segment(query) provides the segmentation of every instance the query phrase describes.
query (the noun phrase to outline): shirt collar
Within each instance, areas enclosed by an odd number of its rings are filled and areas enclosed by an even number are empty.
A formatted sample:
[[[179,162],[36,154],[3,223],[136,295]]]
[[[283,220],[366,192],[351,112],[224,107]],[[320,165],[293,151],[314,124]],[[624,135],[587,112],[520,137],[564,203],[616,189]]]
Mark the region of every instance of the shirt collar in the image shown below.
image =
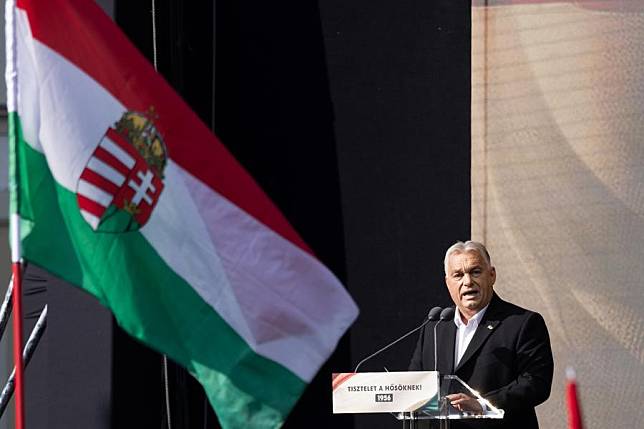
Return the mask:
[[[454,321],[458,329],[462,327],[468,326],[473,323],[475,327],[479,324],[489,306],[489,304],[478,312],[469,320],[467,326],[462,322],[460,312],[457,306],[454,316]]]

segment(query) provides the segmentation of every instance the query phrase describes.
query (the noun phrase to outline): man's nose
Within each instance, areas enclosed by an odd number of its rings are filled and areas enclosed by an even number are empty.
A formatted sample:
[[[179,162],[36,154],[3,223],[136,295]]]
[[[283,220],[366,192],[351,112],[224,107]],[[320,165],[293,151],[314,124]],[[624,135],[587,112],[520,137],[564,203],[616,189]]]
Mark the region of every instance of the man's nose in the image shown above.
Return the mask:
[[[470,274],[469,273],[465,273],[463,277],[463,283],[464,285],[468,285],[471,284],[471,279],[472,279]]]

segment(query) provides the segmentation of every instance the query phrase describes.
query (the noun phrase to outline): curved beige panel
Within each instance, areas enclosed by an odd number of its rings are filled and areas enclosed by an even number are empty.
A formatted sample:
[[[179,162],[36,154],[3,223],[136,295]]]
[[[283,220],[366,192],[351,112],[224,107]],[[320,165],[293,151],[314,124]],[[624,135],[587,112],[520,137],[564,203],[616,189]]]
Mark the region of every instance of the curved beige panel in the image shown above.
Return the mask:
[[[644,2],[598,2],[506,1],[472,9],[472,237],[487,242],[498,272],[497,290],[503,297],[543,313],[549,326],[555,357],[555,379],[550,400],[538,408],[542,428],[567,428],[563,388],[565,366],[573,364],[577,371],[587,428],[640,427],[644,416],[644,283],[644,36]]]

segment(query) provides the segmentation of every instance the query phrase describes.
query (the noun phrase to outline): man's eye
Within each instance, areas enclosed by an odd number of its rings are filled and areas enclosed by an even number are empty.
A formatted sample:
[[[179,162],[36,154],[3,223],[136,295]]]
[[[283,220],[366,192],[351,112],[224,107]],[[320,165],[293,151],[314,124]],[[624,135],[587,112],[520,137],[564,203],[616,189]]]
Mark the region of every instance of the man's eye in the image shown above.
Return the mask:
[[[479,276],[482,272],[482,270],[478,269],[476,269],[472,271],[472,275],[475,276]]]
[[[461,273],[454,273],[453,276],[455,278],[459,278],[463,276],[463,274]]]

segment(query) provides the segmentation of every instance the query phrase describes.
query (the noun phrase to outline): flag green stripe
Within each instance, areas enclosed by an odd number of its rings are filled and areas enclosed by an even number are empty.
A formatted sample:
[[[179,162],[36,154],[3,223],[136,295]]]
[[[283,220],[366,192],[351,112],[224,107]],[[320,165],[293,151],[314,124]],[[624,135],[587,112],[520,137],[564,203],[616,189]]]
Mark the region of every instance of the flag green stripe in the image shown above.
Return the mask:
[[[269,426],[278,426],[302,392],[306,384],[286,368],[256,354],[234,330],[181,278],[168,267],[140,233],[132,232],[119,234],[95,233],[81,217],[74,194],[56,183],[48,168],[45,157],[21,139],[18,115],[12,114],[18,130],[17,146],[20,175],[14,176],[19,182],[23,257],[90,292],[112,311],[119,323],[128,333],[168,355],[183,365],[202,382],[217,413],[225,427],[245,427],[250,419],[254,422],[263,422]]]

